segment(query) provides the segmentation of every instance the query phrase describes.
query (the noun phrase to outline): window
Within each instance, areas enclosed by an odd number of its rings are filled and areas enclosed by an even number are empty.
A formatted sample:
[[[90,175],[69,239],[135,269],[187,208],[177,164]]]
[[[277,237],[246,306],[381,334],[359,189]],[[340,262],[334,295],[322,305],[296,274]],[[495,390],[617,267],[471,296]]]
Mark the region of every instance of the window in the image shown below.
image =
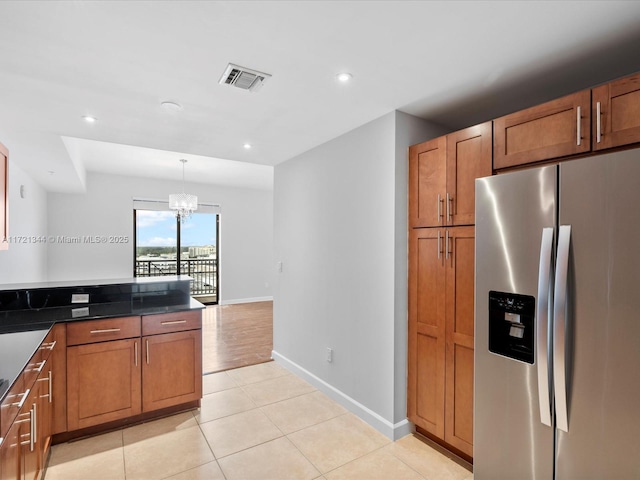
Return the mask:
[[[203,303],[218,303],[218,275],[219,215],[215,213],[195,213],[188,219],[181,223],[172,211],[159,209],[134,208],[134,229],[135,235],[134,250],[134,276],[139,277],[173,275],[188,275],[192,277],[191,294]],[[158,202],[166,208],[166,202]]]

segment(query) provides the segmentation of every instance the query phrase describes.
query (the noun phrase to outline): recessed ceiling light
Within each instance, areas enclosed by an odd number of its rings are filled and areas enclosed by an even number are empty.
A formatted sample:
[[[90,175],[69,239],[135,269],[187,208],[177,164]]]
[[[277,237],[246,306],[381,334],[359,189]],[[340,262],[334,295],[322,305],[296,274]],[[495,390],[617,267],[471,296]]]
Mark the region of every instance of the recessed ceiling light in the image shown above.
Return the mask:
[[[251,149],[252,147],[252,145],[248,143],[244,143],[244,145],[243,145],[245,149]]]
[[[87,115],[86,115],[82,117],[87,123],[94,123],[98,120],[95,117]]]
[[[343,83],[349,82],[352,78],[352,76],[350,73],[344,72],[342,73],[338,73],[336,76],[337,80]]]
[[[164,101],[161,103],[161,107],[165,110],[171,112],[175,112],[180,111],[183,109],[182,105],[172,101]]]

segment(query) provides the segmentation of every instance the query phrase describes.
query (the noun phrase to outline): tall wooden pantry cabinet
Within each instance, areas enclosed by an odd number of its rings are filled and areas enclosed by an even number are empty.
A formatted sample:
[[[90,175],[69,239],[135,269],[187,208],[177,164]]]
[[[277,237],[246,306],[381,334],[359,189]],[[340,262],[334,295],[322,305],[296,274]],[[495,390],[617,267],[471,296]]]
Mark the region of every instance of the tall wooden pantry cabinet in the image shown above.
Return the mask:
[[[473,451],[474,265],[475,178],[492,175],[492,123],[488,122],[410,147],[409,154],[409,293],[408,417],[422,433],[471,459]]]

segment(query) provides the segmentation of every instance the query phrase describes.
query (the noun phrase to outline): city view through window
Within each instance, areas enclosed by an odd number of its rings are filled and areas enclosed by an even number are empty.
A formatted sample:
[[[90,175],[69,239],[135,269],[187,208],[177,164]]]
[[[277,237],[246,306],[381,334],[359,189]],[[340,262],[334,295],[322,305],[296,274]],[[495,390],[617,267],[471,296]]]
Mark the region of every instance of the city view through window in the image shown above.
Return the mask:
[[[182,274],[192,276],[191,294],[203,303],[217,303],[218,281],[218,257],[217,253],[218,233],[218,222],[217,215],[212,213],[195,213],[188,219],[183,222],[179,222],[172,211],[135,210],[136,239],[135,244],[135,276],[158,276]]]

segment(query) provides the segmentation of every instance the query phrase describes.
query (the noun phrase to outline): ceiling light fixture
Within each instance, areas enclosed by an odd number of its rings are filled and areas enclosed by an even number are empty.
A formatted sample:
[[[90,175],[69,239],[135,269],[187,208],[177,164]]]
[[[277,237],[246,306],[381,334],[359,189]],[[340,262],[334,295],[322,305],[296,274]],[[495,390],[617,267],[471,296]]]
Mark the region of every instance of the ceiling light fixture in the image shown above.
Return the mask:
[[[82,117],[87,123],[91,123],[92,124],[96,122],[97,120],[95,117],[87,115],[86,115]]]
[[[175,211],[176,217],[182,222],[186,221],[198,207],[197,202],[197,196],[184,193],[184,183],[185,179],[184,175],[185,165],[187,161],[186,159],[180,159],[183,165],[183,192],[181,193],[169,195],[169,205],[170,209]]]
[[[349,82],[352,78],[352,76],[350,73],[344,72],[342,73],[338,73],[336,76],[337,80],[341,82],[341,83],[345,83]]]
[[[164,101],[159,105],[165,110],[171,112],[177,112],[182,110],[183,109],[182,105],[172,101]]]
[[[248,143],[244,143],[243,147],[246,149],[251,149],[252,147],[252,145]]]

